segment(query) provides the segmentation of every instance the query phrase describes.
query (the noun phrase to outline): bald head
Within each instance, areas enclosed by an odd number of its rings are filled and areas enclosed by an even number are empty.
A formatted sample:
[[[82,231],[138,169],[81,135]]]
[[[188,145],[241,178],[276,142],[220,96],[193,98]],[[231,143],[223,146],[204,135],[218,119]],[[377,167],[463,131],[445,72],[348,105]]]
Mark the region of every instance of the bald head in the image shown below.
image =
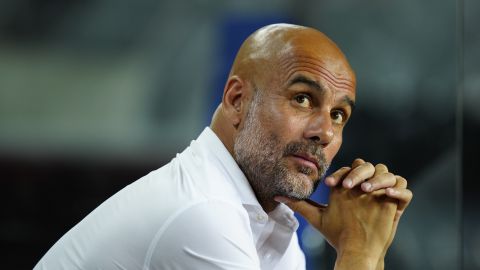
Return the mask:
[[[237,54],[231,69],[229,76],[238,76],[250,82],[255,84],[255,81],[260,81],[275,67],[292,58],[305,56],[315,58],[327,65],[340,77],[347,77],[353,81],[355,80],[353,72],[344,55],[332,40],[330,40],[327,36],[315,29],[298,25],[286,24],[272,24],[259,29],[252,34],[244,41]]]

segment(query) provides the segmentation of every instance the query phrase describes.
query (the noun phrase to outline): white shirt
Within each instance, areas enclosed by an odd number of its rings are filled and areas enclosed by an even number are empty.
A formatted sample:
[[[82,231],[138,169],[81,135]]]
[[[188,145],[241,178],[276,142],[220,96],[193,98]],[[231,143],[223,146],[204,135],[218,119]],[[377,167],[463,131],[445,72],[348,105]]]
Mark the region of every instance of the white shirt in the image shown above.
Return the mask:
[[[212,130],[207,127],[196,141],[192,141],[191,145],[168,164],[157,170],[152,172],[126,187],[103,203],[67,233],[47,252],[34,269],[253,269],[305,269],[305,258],[298,244],[298,240],[295,232],[298,227],[298,222],[289,208],[282,204],[269,214],[265,213],[258,202],[248,181],[228,151]]]

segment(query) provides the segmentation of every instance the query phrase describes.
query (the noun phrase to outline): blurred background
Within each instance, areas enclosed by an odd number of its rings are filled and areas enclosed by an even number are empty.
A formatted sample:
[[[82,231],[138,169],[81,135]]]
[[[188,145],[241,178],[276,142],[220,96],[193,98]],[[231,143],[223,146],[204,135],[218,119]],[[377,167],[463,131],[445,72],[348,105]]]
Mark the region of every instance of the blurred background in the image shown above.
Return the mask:
[[[349,164],[356,157],[387,164],[391,170],[406,177],[415,195],[413,202],[404,216],[386,262],[386,269],[480,269],[480,218],[478,214],[478,176],[474,171],[478,162],[480,130],[480,2],[475,0],[315,1],[278,0],[254,1],[194,0],[190,1],[116,0],[2,0],[0,4],[0,172],[1,180],[0,253],[2,269],[31,269],[46,251],[67,231],[103,201],[133,181],[168,162],[209,124],[211,114],[218,103],[235,53],[244,38],[256,29],[269,23],[288,22],[314,27],[324,32],[341,47],[357,74],[357,108],[345,132],[343,148],[332,165],[332,169]],[[298,233],[308,260],[308,269],[333,269],[335,254],[318,233],[303,222]],[[322,186],[314,199],[326,200]]]

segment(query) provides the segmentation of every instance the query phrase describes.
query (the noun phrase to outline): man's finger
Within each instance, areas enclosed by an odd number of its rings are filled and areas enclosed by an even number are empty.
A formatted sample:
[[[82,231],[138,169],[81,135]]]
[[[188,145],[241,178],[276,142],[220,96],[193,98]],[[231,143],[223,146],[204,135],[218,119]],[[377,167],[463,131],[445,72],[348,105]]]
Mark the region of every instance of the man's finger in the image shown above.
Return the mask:
[[[379,174],[375,173],[374,177],[373,177],[367,181],[363,182],[361,185],[361,189],[365,192],[370,192],[381,189],[391,187],[396,187],[397,181],[396,176],[391,173],[385,173]]]
[[[374,177],[378,175],[388,173],[388,169],[386,165],[380,163],[376,165],[375,166],[375,172]]]
[[[349,172],[351,168],[349,167],[343,167],[339,169],[332,174],[327,177],[326,177],[324,181],[327,186],[332,187],[336,186],[342,179],[343,181],[343,179],[347,172]]]
[[[365,162],[364,160],[360,158],[356,158],[353,162],[352,164],[352,168],[355,168],[362,164],[366,163]]]
[[[387,188],[386,191],[386,195],[391,198],[397,199],[399,201],[397,210],[401,211],[405,210],[408,205],[412,199],[413,198],[413,194],[410,190],[402,188]]]
[[[358,184],[370,178],[374,175],[375,171],[374,167],[371,163],[367,162],[366,162],[351,170],[348,174],[343,181],[343,186],[346,188],[352,188],[356,186]]]
[[[395,175],[397,184],[396,182],[395,188],[401,188],[406,189],[408,185],[408,183],[406,179],[398,175]]]

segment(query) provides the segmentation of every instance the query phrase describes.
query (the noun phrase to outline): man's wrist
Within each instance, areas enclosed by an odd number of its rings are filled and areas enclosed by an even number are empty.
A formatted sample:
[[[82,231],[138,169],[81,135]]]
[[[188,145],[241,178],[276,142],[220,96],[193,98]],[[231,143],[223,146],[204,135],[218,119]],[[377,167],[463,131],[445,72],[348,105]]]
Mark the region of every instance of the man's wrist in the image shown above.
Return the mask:
[[[342,252],[338,253],[335,265],[335,270],[346,270],[350,269],[363,270],[376,270],[383,269],[383,263],[381,265],[382,268],[377,268],[380,266],[380,262],[383,262],[383,258],[381,258],[378,256],[372,256],[371,254],[367,254],[364,252],[360,252],[350,251],[348,252]]]

